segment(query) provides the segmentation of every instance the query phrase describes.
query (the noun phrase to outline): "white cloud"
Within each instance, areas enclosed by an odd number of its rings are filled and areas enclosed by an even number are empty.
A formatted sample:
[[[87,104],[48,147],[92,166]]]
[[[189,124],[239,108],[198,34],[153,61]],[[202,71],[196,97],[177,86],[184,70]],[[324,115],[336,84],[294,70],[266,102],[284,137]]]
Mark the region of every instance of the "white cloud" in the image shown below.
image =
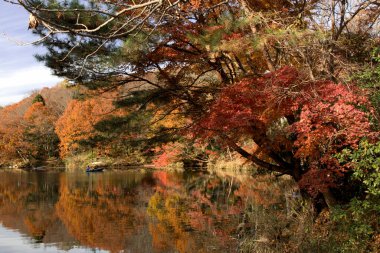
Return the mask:
[[[15,103],[15,102],[20,101],[26,97],[26,95],[14,95],[10,96],[5,96],[1,97],[0,95],[0,105],[3,106],[4,106]]]
[[[27,68],[16,69],[7,73],[2,73],[0,77],[0,105],[5,105],[11,103],[17,102],[29,94],[31,91],[45,87],[51,87],[63,79],[61,79],[52,75],[51,74],[49,69],[43,66],[39,65],[34,65]]]

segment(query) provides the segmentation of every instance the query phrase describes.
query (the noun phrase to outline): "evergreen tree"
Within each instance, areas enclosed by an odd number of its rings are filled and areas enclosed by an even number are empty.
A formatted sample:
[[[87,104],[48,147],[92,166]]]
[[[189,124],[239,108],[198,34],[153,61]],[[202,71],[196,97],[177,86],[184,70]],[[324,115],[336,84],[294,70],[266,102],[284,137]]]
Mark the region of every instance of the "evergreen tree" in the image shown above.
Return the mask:
[[[42,95],[41,94],[37,94],[33,99],[32,104],[36,103],[40,103],[44,105],[45,105],[45,101]]]

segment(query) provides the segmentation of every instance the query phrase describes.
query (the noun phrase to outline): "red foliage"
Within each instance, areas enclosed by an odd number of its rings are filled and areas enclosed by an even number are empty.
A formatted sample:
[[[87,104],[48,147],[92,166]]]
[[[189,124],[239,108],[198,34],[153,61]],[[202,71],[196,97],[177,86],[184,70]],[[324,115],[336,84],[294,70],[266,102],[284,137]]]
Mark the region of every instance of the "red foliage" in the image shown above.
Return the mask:
[[[246,78],[232,86],[224,89],[217,100],[210,108],[208,114],[199,121],[198,125],[192,129],[193,134],[202,138],[211,138],[218,137],[223,140],[227,136],[237,143],[242,138],[252,138],[260,148],[270,157],[275,153],[283,157],[285,153],[288,157],[287,161],[297,161],[298,165],[304,167],[302,173],[306,173],[300,182],[301,186],[318,191],[322,191],[329,187],[336,185],[337,179],[343,175],[344,169],[339,166],[332,155],[346,147],[355,147],[362,137],[377,138],[379,133],[372,131],[369,116],[372,109],[364,93],[358,89],[341,84],[336,84],[329,81],[305,81],[303,75],[290,67],[286,67],[257,79]]]
[[[266,126],[285,115],[289,114],[294,106],[295,99],[288,95],[292,95],[296,98],[301,96],[298,86],[292,87],[293,85],[301,82],[302,77],[292,68],[283,68],[277,72],[257,79],[252,79],[246,78],[234,85],[226,88],[221,93],[219,98],[210,109],[209,113],[199,124],[198,130],[205,136],[213,136],[217,131],[230,132],[237,130],[239,135],[252,133],[252,125],[261,125]]]
[[[347,86],[330,83],[325,83],[315,91],[318,95],[312,98],[300,108],[301,112],[299,116],[299,120],[290,128],[297,133],[298,137],[294,145],[298,148],[296,156],[301,157],[306,157],[312,155],[319,156],[330,149],[335,150],[347,146],[356,147],[358,140],[363,137],[374,137],[375,133],[372,133],[368,113],[359,108],[364,107],[368,108],[369,104],[365,96],[357,95],[354,90],[350,90]],[[328,143],[328,146],[320,146],[324,143]]]
[[[168,143],[170,144],[166,144],[161,147],[157,147],[155,151],[157,155],[153,161],[152,161],[155,167],[159,168],[167,166],[180,160],[180,156],[182,152],[183,148],[180,143]]]

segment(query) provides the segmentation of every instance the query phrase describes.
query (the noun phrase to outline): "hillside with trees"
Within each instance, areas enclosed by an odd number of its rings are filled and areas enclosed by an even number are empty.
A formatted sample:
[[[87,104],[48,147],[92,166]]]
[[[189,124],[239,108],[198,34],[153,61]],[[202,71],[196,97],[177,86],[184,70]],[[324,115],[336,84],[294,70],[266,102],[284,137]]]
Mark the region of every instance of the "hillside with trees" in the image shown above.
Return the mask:
[[[10,166],[17,167],[32,166],[44,161],[58,157],[58,152],[59,140],[55,130],[55,123],[65,110],[68,103],[72,98],[73,94],[71,90],[64,88],[64,83],[53,88],[45,88],[37,92],[34,92],[28,97],[18,103],[3,108],[0,112],[0,116],[2,120],[0,124],[0,156],[2,166]]]

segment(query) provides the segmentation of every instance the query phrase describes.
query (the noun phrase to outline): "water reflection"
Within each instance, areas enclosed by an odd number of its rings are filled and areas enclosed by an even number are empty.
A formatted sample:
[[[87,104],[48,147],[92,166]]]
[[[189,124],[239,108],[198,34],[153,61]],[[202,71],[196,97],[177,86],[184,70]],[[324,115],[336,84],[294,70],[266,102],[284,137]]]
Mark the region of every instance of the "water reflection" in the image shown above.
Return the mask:
[[[234,231],[238,223],[239,215],[231,215],[238,214],[241,210],[235,206],[229,206],[229,203],[239,202],[230,191],[228,196],[224,191],[229,184],[232,186],[227,180],[223,181],[219,180],[214,176],[194,174],[186,175],[170,174],[160,171],[152,174],[156,180],[155,193],[150,199],[148,207],[148,214],[155,220],[150,225],[150,230],[153,237],[153,242],[154,248],[159,250],[159,252],[166,252],[171,248],[175,248],[180,252],[233,252],[236,248],[236,241],[233,237]],[[214,184],[210,184],[210,180],[215,179]]]
[[[134,249],[133,241],[137,239],[142,240],[149,240],[148,234],[143,232],[147,225],[145,206],[148,200],[149,196],[146,192],[144,181],[150,177],[150,173],[105,173],[103,174],[91,174],[84,178],[77,175],[64,174],[60,176],[60,196],[59,200],[56,204],[56,213],[71,235],[75,237],[81,244],[94,248],[108,249],[112,252],[118,252],[126,248],[133,249],[133,252],[149,252],[150,248],[144,248]]]
[[[244,211],[251,205],[275,205],[280,202],[275,190],[271,192],[270,201],[265,201],[259,191],[265,191],[266,184],[249,178],[243,180],[230,177],[205,174],[196,174],[170,173],[162,171],[135,170],[133,171],[108,171],[100,174],[70,173],[33,173],[4,171],[0,172],[0,246],[0,252],[18,252],[26,247],[30,249],[23,252],[45,252],[52,249],[73,252],[82,252],[83,250],[117,252],[237,252],[239,225],[244,219]],[[3,244],[4,238],[8,238],[6,248]]]

